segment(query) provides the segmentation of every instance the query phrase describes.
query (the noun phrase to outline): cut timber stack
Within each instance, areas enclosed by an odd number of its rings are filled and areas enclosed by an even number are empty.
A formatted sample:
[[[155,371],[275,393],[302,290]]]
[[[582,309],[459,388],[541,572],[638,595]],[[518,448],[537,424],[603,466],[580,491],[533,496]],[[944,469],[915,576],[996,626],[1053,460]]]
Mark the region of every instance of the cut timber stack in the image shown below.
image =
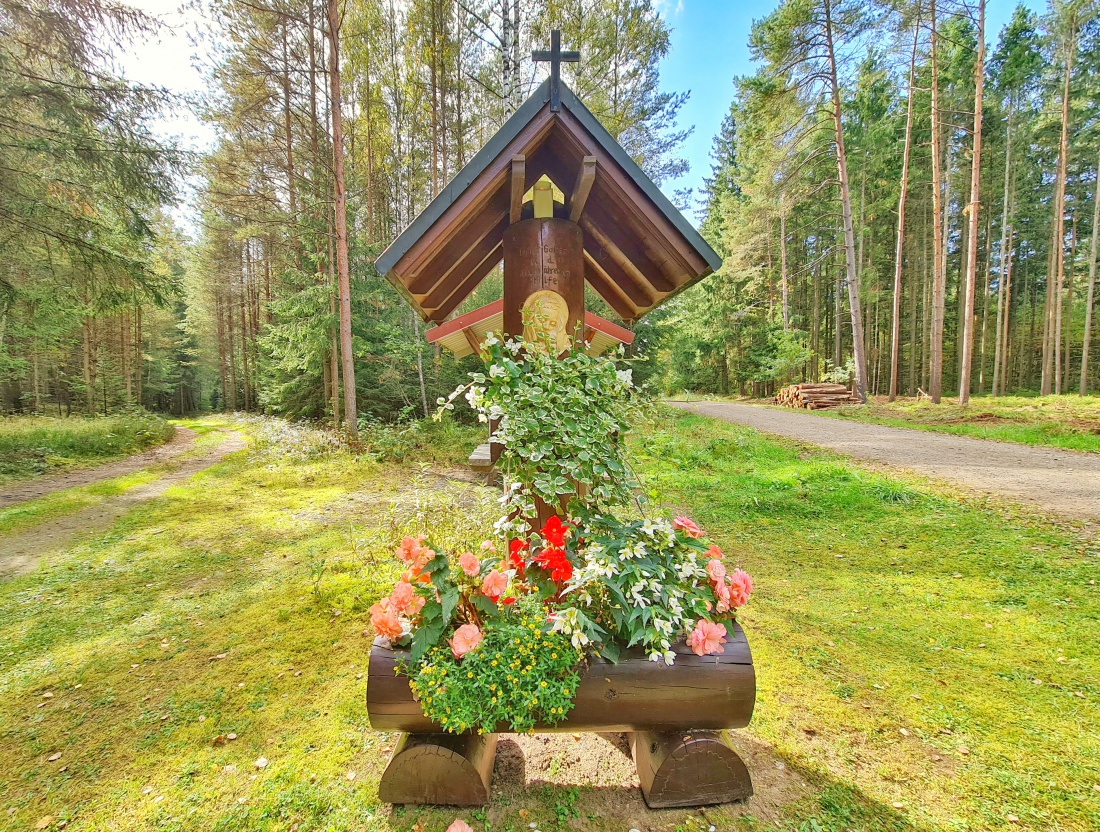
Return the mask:
[[[815,410],[859,403],[859,399],[842,384],[828,383],[790,385],[778,391],[773,402],[783,406]]]

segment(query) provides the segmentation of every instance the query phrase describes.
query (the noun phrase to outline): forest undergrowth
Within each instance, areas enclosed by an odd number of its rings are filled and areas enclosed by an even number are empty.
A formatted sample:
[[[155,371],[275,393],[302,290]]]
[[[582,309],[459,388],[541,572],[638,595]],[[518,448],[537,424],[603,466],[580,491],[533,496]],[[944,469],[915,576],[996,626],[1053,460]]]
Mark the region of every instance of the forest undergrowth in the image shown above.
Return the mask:
[[[128,415],[92,418],[61,418],[8,416],[0,417],[0,485],[14,481],[79,466],[98,464],[139,452],[163,443],[173,436],[174,428],[162,418],[151,414],[136,412]]]
[[[476,430],[443,426],[428,452],[409,450],[398,463],[353,454],[308,437],[288,442],[284,423],[238,423],[253,446],[126,515],[112,527],[0,587],[0,816],[8,827],[139,830],[443,830],[456,810],[392,808],[377,802],[377,783],[395,735],[369,730],[363,696],[370,639],[367,608],[397,576],[391,548],[402,535],[431,529],[433,540],[459,552],[488,534],[498,492],[460,479],[460,464],[480,435]],[[1077,530],[907,479],[868,473],[833,454],[766,439],[745,428],[661,410],[636,431],[632,447],[652,503],[694,517],[736,562],[753,573],[759,589],[744,618],[758,673],[759,697],[752,725],[738,735],[764,749],[802,788],[780,799],[764,787],[776,774],[756,770],[760,795],[746,805],[708,809],[705,817],[720,829],[878,830],[1094,829],[1100,822],[1100,686],[1100,597],[1093,582],[1100,550]],[[571,822],[592,829],[622,830],[638,811],[636,791],[597,789],[530,765],[525,792],[495,795],[488,808],[460,813],[477,830],[553,829]],[[690,830],[703,817],[688,809],[645,813],[641,829]]]

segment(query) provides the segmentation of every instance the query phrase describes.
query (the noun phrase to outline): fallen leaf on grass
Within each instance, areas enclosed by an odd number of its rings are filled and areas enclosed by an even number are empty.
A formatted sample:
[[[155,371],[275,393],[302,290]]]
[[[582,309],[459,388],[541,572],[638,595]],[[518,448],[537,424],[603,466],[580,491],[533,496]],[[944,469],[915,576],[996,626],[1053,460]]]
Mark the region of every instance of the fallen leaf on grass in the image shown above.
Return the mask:
[[[53,762],[59,760],[62,756],[61,752],[56,752],[47,758],[49,762]]]
[[[897,810],[903,809],[905,805],[901,802],[897,802],[897,801],[892,803],[892,807]]]
[[[212,746],[219,747],[224,745],[226,741],[225,736],[221,735],[217,735],[212,741]]]
[[[356,779],[357,773],[354,771],[349,771],[346,776],[349,781],[352,781]]]
[[[958,751],[962,756],[968,756],[970,752],[967,746],[959,746]]]
[[[902,727],[899,731],[899,732],[902,736],[907,737],[910,735],[907,729],[903,728]]]
[[[35,825],[35,830],[43,830],[48,828],[52,824],[54,819],[53,816],[43,816]]]
[[[147,787],[143,788],[141,793],[144,795],[147,795],[153,792],[153,787],[151,786],[145,786]]]
[[[268,764],[268,760],[264,757],[260,756],[254,763],[254,766],[258,769],[262,769],[266,768]]]
[[[230,733],[226,735],[226,739],[230,741],[234,741],[237,739],[238,735],[234,733]]]

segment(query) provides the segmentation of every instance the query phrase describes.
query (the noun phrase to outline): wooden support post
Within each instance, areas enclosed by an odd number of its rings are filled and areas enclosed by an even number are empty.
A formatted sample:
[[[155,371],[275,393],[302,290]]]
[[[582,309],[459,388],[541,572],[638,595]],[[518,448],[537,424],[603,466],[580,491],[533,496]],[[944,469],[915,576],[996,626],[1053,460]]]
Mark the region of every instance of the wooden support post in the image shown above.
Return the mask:
[[[526,191],[525,184],[525,157],[521,155],[514,155],[511,161],[510,204],[509,223],[514,224],[520,220],[521,216],[523,196]]]
[[[378,796],[380,801],[395,804],[478,806],[488,802],[497,744],[497,734],[406,734],[401,735],[379,783]]]
[[[631,745],[640,784],[646,804],[653,809],[702,806],[747,799],[753,795],[752,783],[745,764],[732,748],[724,731],[659,732],[642,731],[631,734]]]
[[[595,156],[584,156],[572,191],[569,198],[569,221],[578,223],[595,180],[597,160]]]

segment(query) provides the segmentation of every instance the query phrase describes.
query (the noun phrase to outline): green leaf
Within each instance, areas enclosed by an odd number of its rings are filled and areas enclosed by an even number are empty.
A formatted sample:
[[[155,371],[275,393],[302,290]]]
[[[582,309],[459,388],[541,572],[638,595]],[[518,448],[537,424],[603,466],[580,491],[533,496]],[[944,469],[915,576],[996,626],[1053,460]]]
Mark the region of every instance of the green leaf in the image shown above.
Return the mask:
[[[413,635],[410,651],[410,662],[417,663],[427,650],[436,645],[441,639],[445,626],[442,620],[437,619],[420,626]]]

